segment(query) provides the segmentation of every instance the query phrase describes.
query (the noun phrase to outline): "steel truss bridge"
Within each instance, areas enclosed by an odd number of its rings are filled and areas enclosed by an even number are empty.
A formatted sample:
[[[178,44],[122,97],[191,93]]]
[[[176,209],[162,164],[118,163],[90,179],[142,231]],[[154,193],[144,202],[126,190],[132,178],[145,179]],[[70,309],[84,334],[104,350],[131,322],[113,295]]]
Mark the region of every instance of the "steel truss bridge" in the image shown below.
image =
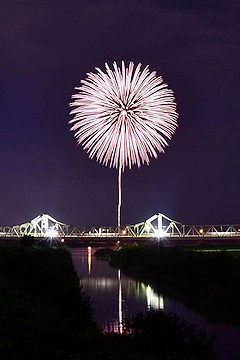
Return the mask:
[[[128,225],[124,227],[87,227],[75,225],[71,225],[63,223],[46,214],[39,215],[29,222],[18,225],[8,226],[0,226],[0,238],[8,238],[21,237],[25,235],[30,235],[39,238],[47,237],[58,238],[111,238],[118,237],[129,238],[151,238],[174,239],[219,238],[231,238],[240,239],[240,224],[226,225],[185,225],[179,222],[175,221],[160,213],[158,213],[144,221],[133,225]]]

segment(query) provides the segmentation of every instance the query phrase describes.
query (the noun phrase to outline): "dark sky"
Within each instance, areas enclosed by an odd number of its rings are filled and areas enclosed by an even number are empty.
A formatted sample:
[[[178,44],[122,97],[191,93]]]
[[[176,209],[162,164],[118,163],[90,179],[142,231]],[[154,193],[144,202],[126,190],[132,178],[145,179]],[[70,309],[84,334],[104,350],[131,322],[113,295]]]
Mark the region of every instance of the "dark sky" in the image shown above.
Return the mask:
[[[239,137],[240,89],[240,9],[239,0],[214,1],[208,0],[151,0],[142,1],[60,0],[2,0],[0,7],[0,87],[1,131],[0,154],[1,173],[0,180],[0,224],[17,224],[28,221],[42,213],[46,213],[65,223],[75,223],[81,225],[115,225],[117,221],[117,170],[108,168],[90,159],[82,147],[77,145],[69,124],[69,104],[73,88],[96,66],[104,69],[104,63],[127,61],[140,62],[158,73],[175,93],[179,115],[178,128],[164,154],[160,154],[158,159],[151,159],[150,165],[125,171],[123,177],[122,224],[135,223],[144,220],[157,212],[161,212],[174,219],[186,224],[204,224],[240,223],[240,141]]]

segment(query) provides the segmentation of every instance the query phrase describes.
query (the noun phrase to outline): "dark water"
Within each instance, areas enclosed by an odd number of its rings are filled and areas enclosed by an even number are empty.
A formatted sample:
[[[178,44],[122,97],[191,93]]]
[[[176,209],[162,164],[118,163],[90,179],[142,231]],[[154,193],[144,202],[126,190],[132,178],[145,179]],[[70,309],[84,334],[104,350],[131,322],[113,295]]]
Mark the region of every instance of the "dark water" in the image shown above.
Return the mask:
[[[119,270],[110,267],[107,261],[97,261],[93,255],[97,248],[88,248],[78,248],[72,250],[72,258],[76,269],[80,278],[80,283],[85,292],[90,296],[92,306],[94,310],[94,318],[102,329],[106,331],[110,331],[121,332],[126,317],[140,311],[145,312],[151,309],[164,309],[167,313],[174,312],[189,322],[194,324],[199,328],[206,328],[209,335],[217,334],[216,344],[217,360],[229,360],[236,359],[240,354],[240,330],[229,326],[220,325],[216,325],[210,322],[196,312],[188,308],[181,303],[162,294],[157,294],[151,287],[146,284],[141,283],[125,275]]]

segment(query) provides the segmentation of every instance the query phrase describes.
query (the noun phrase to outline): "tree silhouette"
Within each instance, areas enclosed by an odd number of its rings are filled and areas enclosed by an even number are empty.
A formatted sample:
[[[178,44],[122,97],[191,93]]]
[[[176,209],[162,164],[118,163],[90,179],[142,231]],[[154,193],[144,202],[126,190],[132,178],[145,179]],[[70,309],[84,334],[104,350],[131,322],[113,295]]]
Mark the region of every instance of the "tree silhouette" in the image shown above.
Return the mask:
[[[20,244],[24,246],[25,247],[29,247],[33,246],[34,242],[34,237],[30,235],[24,235],[20,240]]]

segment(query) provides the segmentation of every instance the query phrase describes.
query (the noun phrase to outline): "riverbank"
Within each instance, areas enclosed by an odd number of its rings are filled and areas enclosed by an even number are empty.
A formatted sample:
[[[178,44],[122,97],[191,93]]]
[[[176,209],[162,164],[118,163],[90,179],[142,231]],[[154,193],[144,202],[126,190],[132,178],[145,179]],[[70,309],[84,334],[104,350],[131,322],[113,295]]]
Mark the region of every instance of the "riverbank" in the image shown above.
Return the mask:
[[[110,264],[116,267],[120,267],[126,273],[150,285],[156,290],[164,289],[164,293],[181,300],[190,307],[198,311],[212,321],[216,323],[233,324],[231,325],[240,326],[240,312],[239,308],[240,294],[240,280],[239,276],[240,268],[240,259],[235,252],[217,251],[197,251],[197,249],[185,248],[170,248],[160,247],[156,245],[148,246],[135,245],[137,246],[131,246],[121,247],[112,254]],[[201,249],[204,250],[212,250],[210,249]]]
[[[190,360],[214,359],[212,338],[207,337],[205,333],[199,332],[177,317],[172,317],[162,313],[150,313],[145,316],[141,315],[132,318],[123,335],[115,334],[103,334],[93,320],[92,315],[92,310],[89,300],[84,294],[79,286],[79,280],[74,269],[70,253],[66,248],[44,248],[0,247],[1,280],[0,282],[2,295],[0,299],[1,312],[0,319],[0,359],[23,360],[47,359],[66,360],[112,359],[116,360],[124,358],[133,360],[137,359]],[[169,339],[159,343],[158,337]],[[163,326],[165,337],[161,334]]]
[[[73,267],[70,252],[62,248],[49,248],[45,249],[37,248],[9,247],[0,247],[1,275],[1,296],[0,300],[1,314],[1,336],[0,341],[1,359],[66,359],[72,354],[85,354],[89,345],[88,337],[98,334],[98,329],[92,318],[92,310],[89,300],[81,291],[75,271]]]

